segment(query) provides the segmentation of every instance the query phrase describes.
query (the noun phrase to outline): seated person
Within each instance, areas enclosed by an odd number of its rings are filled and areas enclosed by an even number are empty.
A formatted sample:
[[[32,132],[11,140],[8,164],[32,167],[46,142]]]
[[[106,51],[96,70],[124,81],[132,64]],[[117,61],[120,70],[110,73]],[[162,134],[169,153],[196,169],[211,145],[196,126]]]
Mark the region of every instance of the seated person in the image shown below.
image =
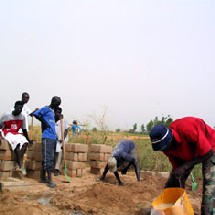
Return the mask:
[[[15,153],[17,160],[17,164],[16,169],[17,171],[21,171],[24,176],[26,173],[25,169],[23,167],[23,156],[26,151],[28,144],[29,143],[33,143],[33,141],[29,139],[24,116],[21,112],[22,112],[23,102],[21,101],[17,101],[14,106],[14,110],[11,111],[13,112],[3,114],[1,118],[0,119],[0,126],[2,138],[6,139],[9,143],[11,147],[11,148]],[[22,129],[23,134],[19,134],[19,129]]]

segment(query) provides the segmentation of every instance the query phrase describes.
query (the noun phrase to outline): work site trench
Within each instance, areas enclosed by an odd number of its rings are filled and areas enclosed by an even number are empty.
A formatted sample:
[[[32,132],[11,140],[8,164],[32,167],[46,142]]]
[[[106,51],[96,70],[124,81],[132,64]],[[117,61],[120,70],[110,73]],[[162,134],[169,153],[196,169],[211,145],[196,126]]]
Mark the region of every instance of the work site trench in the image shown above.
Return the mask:
[[[17,179],[13,179],[1,180],[2,186],[2,192],[0,195],[0,214],[3,215],[52,215],[132,215],[145,215],[150,214],[151,203],[162,191],[166,180],[168,176],[164,173],[141,172],[141,181],[137,183],[135,175],[133,172],[128,172],[127,175],[119,175],[123,183],[123,186],[118,186],[117,181],[113,173],[108,173],[104,183],[97,180],[99,176],[92,174],[88,171],[85,176],[73,178],[69,184],[64,175],[54,177],[54,180],[58,187],[50,188],[45,185],[40,183],[36,180],[27,178]],[[197,180],[198,186],[196,190],[192,192],[192,183],[190,179],[186,182],[186,191],[196,215],[200,215],[201,196],[202,182]]]

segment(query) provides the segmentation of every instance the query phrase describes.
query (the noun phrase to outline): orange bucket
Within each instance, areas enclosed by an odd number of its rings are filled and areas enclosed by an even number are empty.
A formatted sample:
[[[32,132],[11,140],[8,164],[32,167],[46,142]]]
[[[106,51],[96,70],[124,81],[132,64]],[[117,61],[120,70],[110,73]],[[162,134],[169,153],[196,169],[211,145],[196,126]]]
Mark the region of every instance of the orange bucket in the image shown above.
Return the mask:
[[[151,215],[194,215],[194,211],[190,202],[187,195],[185,190],[181,188],[165,188],[163,191],[152,203]]]

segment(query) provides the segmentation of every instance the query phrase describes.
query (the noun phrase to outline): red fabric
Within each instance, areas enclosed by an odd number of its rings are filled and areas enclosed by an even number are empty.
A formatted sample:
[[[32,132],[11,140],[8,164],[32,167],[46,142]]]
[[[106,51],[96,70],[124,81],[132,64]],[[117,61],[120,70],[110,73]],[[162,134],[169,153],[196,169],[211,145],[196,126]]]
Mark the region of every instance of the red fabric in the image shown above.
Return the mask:
[[[24,122],[20,119],[15,119],[13,120],[4,121],[3,123],[4,125],[3,131],[5,136],[8,132],[15,134],[19,134],[18,130],[19,132],[19,129],[23,128],[22,127],[22,122]]]
[[[193,160],[196,156],[203,156],[212,149],[215,151],[215,130],[206,124],[202,119],[192,117],[188,117],[176,120],[168,127],[172,130],[173,136],[172,146],[167,151],[163,153],[168,156],[170,161],[172,164],[173,168],[175,168],[182,165],[184,162]]]

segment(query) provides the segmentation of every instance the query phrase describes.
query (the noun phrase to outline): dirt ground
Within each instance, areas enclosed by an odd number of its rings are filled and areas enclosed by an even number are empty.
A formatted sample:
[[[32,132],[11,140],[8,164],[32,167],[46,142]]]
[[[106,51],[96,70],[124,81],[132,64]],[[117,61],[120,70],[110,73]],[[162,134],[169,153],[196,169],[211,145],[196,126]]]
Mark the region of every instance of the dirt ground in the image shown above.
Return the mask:
[[[39,183],[35,180],[27,178],[23,178],[24,183],[13,183],[3,182],[3,193],[0,193],[0,214],[3,215],[50,215],[61,215],[63,214],[72,215],[145,215],[150,214],[149,209],[154,198],[158,196],[161,192],[164,184],[166,180],[166,176],[162,176],[159,174],[154,174],[146,172],[141,174],[141,182],[136,182],[136,178],[133,172],[129,172],[127,175],[119,176],[125,185],[119,187],[113,173],[108,173],[105,182],[99,182],[95,179],[99,178],[88,171],[86,175],[80,178],[72,178],[72,183],[67,183],[64,175],[53,177],[58,187],[54,188],[49,188],[45,185]],[[200,215],[201,195],[201,185],[199,181],[197,181],[199,185],[196,191],[191,191],[191,182],[187,181],[186,190],[190,201],[194,209],[196,215]]]

